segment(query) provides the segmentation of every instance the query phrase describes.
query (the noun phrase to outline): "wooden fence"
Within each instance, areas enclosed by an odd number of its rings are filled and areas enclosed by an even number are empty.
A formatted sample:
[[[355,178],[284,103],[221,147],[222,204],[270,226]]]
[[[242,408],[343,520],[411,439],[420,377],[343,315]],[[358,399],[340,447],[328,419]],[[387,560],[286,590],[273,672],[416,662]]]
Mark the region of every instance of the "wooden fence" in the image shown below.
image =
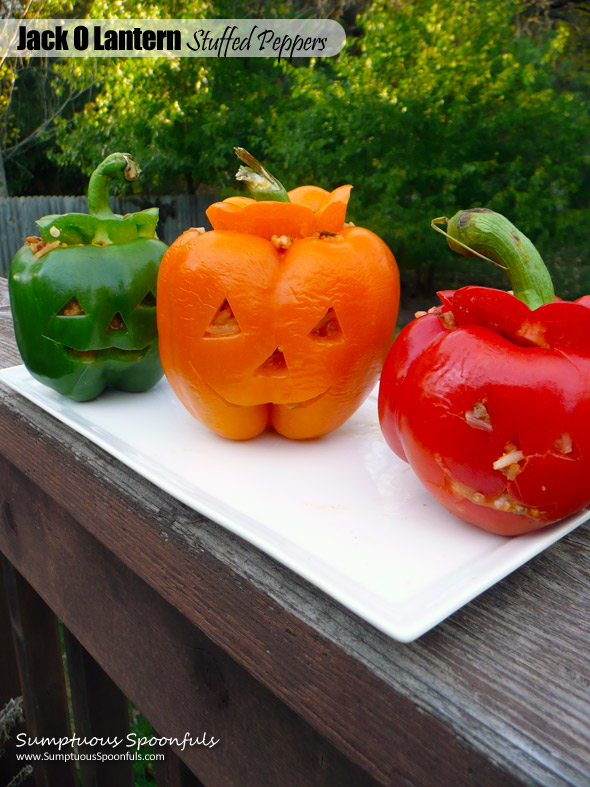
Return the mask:
[[[46,215],[74,212],[88,213],[87,200],[85,196],[37,196],[0,198],[0,276],[7,277],[10,261],[27,236],[37,234],[35,220]],[[207,207],[218,198],[214,192],[201,194],[162,196],[150,199],[130,197],[126,198],[110,198],[111,209],[118,214],[140,210],[153,205],[159,208],[158,236],[165,242],[169,244],[185,230],[190,227],[209,226],[205,213]]]

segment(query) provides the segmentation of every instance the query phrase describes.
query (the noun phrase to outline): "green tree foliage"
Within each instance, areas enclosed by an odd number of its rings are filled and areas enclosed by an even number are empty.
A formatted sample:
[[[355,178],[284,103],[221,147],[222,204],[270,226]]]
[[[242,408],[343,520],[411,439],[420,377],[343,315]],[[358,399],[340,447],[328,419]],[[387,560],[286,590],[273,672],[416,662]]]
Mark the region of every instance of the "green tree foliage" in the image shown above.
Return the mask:
[[[268,123],[270,106],[288,104],[290,74],[272,59],[248,58],[87,58],[64,62],[60,69],[79,84],[93,82],[101,87],[98,96],[71,119],[60,121],[61,152],[56,157],[60,163],[78,162],[89,173],[106,152],[122,148],[132,150],[142,164],[144,179],[161,192],[179,189],[193,190],[202,183],[218,186],[231,183],[235,168],[234,144],[265,151],[269,148]],[[167,4],[165,9],[148,3],[122,2],[117,4],[117,17],[232,18],[241,14],[233,3],[178,0]],[[88,18],[108,18],[112,4],[106,0],[95,0],[87,11]],[[280,9],[253,4],[247,8],[260,15],[280,15]]]
[[[58,71],[52,58],[10,56],[0,52],[0,196],[7,196],[9,182],[11,193],[50,193],[58,187],[55,177],[55,168],[48,159],[48,152],[56,130],[55,121],[58,117],[71,113],[77,101],[86,91],[81,91]],[[83,8],[73,0],[0,0],[0,30],[6,19],[29,19],[76,17]]]
[[[451,258],[441,237],[429,229],[430,219],[467,207],[485,206],[505,214],[537,243],[547,261],[580,259],[577,269],[586,275],[581,251],[590,211],[589,85],[579,52],[580,42],[570,25],[554,20],[539,0],[373,0],[357,6],[365,10],[355,21],[361,36],[351,37],[340,57],[295,65],[267,59],[85,59],[64,64],[81,84],[93,81],[101,87],[98,95],[70,120],[61,120],[59,162],[80,164],[88,172],[106,152],[122,147],[134,150],[154,188],[194,188],[200,183],[230,185],[235,171],[234,144],[253,150],[289,188],[310,181],[328,188],[352,182],[351,219],[375,230],[387,240],[404,268],[416,270],[416,282],[426,287],[452,285]],[[263,2],[238,9],[223,0],[176,0],[165,7],[167,17],[289,16],[288,9]],[[117,4],[117,16],[158,16],[158,6],[122,0]],[[479,264],[459,259],[452,265],[462,274],[480,276]],[[107,0],[94,0],[87,16],[109,16]],[[352,15],[345,3],[334,12]],[[493,279],[496,269],[484,273]]]
[[[297,88],[289,111],[274,114],[273,127],[277,157],[305,178],[354,183],[352,208],[357,218],[384,236],[404,263],[424,272],[441,258],[440,237],[429,231],[429,219],[466,207],[485,206],[507,215],[542,247],[549,248],[558,237],[561,243],[590,214],[589,118],[579,85],[558,89],[567,69],[568,28],[525,26],[517,0],[447,0],[417,0],[395,3],[379,1],[371,4],[362,22],[365,36],[336,62],[321,69],[296,71]]]

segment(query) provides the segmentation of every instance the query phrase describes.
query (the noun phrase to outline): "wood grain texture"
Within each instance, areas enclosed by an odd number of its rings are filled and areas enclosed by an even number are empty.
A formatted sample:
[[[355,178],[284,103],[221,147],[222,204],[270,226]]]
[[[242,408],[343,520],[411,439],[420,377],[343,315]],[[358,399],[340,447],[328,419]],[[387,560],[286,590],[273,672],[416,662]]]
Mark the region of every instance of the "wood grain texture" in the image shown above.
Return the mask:
[[[0,454],[68,512],[79,524],[205,636],[349,758],[382,784],[493,785],[587,785],[590,771],[590,687],[588,611],[590,600],[590,529],[585,524],[410,646],[395,643],[256,549],[166,495],[21,398],[0,386]],[[11,548],[12,560],[23,559],[16,539]],[[15,351],[0,341],[1,360]]]

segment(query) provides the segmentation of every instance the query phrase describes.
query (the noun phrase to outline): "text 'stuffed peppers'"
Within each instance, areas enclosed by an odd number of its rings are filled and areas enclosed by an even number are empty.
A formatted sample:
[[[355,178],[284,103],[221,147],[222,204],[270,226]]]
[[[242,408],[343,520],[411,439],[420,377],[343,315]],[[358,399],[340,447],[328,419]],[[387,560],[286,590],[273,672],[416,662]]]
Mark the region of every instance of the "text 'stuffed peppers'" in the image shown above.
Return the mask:
[[[94,399],[108,386],[138,393],[152,387],[163,375],[158,352],[156,311],[157,274],[162,256],[167,247],[155,234],[159,211],[155,208],[121,216],[113,213],[108,205],[109,183],[114,179],[131,181],[137,178],[140,170],[132,155],[114,152],[91,175],[88,191],[89,214],[47,215],[36,222],[40,237],[29,238],[13,259],[9,270],[9,289],[17,344],[26,367],[35,378],[68,397],[80,401]]]
[[[171,386],[187,409],[212,431],[232,439],[250,439],[270,426],[286,437],[300,439],[317,437],[336,429],[355,412],[375,384],[393,338],[399,302],[399,273],[393,256],[385,244],[369,230],[344,224],[350,186],[343,186],[330,193],[314,186],[304,186],[288,192],[242,149],[237,154],[251,166],[239,168],[238,177],[247,181],[256,198],[235,197],[213,205],[207,213],[214,231],[189,230],[173,243],[163,259],[159,277],[158,322],[162,363]]]
[[[556,299],[548,272],[531,242],[503,217],[491,211],[480,209],[459,212],[448,224],[449,246],[458,252],[467,248],[488,255],[507,268],[515,294],[475,285],[438,294],[443,304],[418,317],[399,334],[386,361],[380,384],[379,415],[384,436],[395,453],[410,464],[428,491],[453,514],[486,530],[503,535],[516,535],[539,529],[590,505],[590,307],[590,295],[571,303]]]

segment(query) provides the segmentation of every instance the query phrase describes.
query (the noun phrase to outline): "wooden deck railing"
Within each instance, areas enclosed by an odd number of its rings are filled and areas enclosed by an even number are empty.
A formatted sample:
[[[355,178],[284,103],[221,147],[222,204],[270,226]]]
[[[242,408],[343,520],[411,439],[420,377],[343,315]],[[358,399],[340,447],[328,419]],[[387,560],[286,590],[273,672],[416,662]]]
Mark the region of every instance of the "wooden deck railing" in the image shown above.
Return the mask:
[[[416,641],[405,645],[394,641],[272,558],[154,486],[0,383],[0,707],[22,695],[27,734],[51,737],[72,732],[63,656],[64,651],[76,735],[123,737],[129,725],[127,697],[146,717],[161,738],[214,735],[218,746],[172,746],[163,761],[153,763],[157,784],[220,787],[500,787],[518,785],[587,787],[590,770],[590,626],[590,527],[583,525]],[[125,787],[133,781],[129,762],[85,763],[80,768],[83,786]],[[19,363],[6,296],[6,282],[0,279],[0,368]],[[47,787],[68,787],[76,782],[73,763],[55,760],[37,764],[33,783]],[[16,774],[14,735],[0,761],[0,787]],[[60,642],[58,618],[65,629]]]
[[[5,558],[0,557],[2,581],[0,596],[0,707],[22,696],[25,723],[12,726],[0,765],[0,786],[5,787],[10,781],[46,787],[75,787],[78,783],[78,767],[82,786],[131,787],[135,784],[133,759],[137,749],[129,743],[138,739],[138,732],[130,736],[129,704],[126,697],[72,634],[64,627],[62,645],[56,616],[30,585]],[[142,754],[144,767],[153,774],[153,783],[161,787],[196,787],[201,784],[169,747],[155,746],[153,754]],[[24,740],[74,738],[89,741],[86,745],[72,745],[68,743],[58,746],[47,743],[22,747]],[[92,739],[117,739],[123,743],[118,746],[94,744]],[[48,758],[29,762],[17,759],[18,750],[30,755]],[[163,738],[153,731],[150,736]],[[76,762],[71,755],[79,755]]]

